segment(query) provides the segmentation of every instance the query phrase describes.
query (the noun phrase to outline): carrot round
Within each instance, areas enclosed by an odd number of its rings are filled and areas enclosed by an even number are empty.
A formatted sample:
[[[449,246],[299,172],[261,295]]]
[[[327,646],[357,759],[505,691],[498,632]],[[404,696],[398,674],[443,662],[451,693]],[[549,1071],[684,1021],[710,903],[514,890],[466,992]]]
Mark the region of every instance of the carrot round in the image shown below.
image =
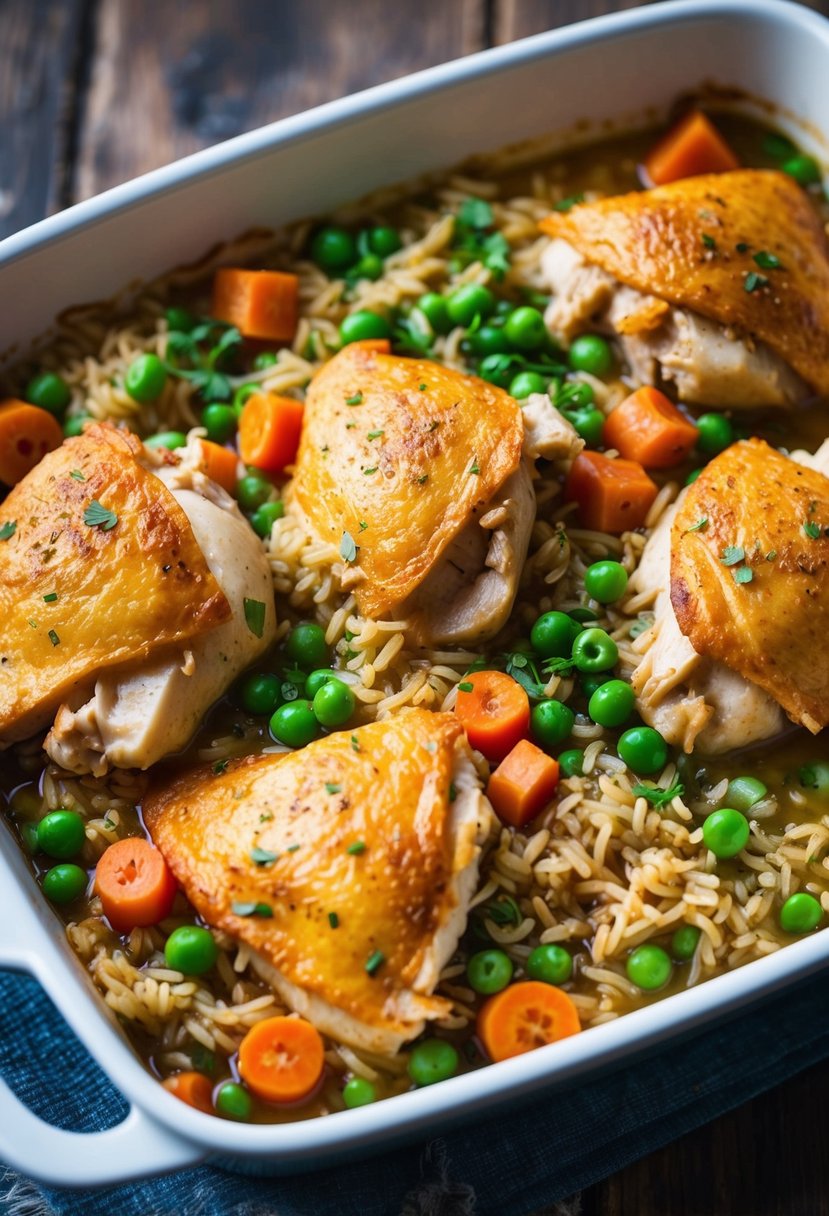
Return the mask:
[[[526,981],[513,984],[489,999],[480,1010],[477,1020],[478,1035],[487,1053],[494,1062],[507,1059],[578,1033],[581,1027],[576,1007],[570,997],[560,988],[538,981]]]
[[[212,1089],[212,1083],[204,1074],[194,1071],[186,1071],[171,1075],[162,1082],[164,1088],[189,1106],[209,1114],[213,1114]]]
[[[319,1082],[324,1066],[324,1049],[322,1039],[313,1025],[301,1017],[275,1016],[259,1022],[248,1031],[239,1048],[239,1073],[252,1092],[267,1102],[292,1103],[308,1096]]]
[[[64,438],[61,425],[53,415],[44,409],[16,399],[8,399],[0,404],[0,481],[8,486],[16,485],[46,454],[60,446]]]
[[[205,474],[229,493],[234,494],[236,487],[237,479],[238,457],[234,451],[210,440],[201,439],[201,467]]]
[[[511,677],[499,671],[485,670],[465,675],[460,683],[456,704],[456,713],[465,729],[470,745],[481,752],[490,761],[500,762],[528,732],[530,719],[529,699],[524,689]]]
[[[296,275],[274,271],[222,268],[215,273],[211,314],[217,319],[237,327],[244,337],[274,341],[287,342],[293,339],[298,323],[298,296],[299,282]]]
[[[157,924],[170,914],[177,889],[175,880],[160,851],[143,837],[130,837],[116,842],[108,847],[98,862],[94,887],[102,903],[104,914],[118,932],[127,932],[136,927],[143,927]]]
[[[553,796],[557,787],[559,778],[559,764],[529,740],[523,738],[512,749],[491,775],[487,788],[487,796],[493,808],[501,821],[519,829],[536,817]]]
[[[573,463],[564,488],[565,500],[578,503],[580,521],[585,528],[604,532],[619,533],[642,526],[659,489],[638,462],[622,459],[612,459],[591,450],[580,453]]]
[[[673,127],[654,147],[645,159],[644,168],[651,183],[656,186],[694,175],[732,170],[739,167],[739,160],[715,127],[701,111],[696,110],[691,112]]]
[[[615,448],[624,458],[637,461],[646,468],[662,469],[672,467],[685,459],[697,441],[698,428],[689,421],[665,395],[655,388],[645,385],[627,397],[608,416],[603,427],[603,440],[606,447]]]
[[[242,411],[239,423],[239,444],[241,457],[245,464],[252,465],[266,472],[281,474],[296,458],[301,434],[304,408],[302,403],[296,399],[268,393],[255,393],[248,399]]]

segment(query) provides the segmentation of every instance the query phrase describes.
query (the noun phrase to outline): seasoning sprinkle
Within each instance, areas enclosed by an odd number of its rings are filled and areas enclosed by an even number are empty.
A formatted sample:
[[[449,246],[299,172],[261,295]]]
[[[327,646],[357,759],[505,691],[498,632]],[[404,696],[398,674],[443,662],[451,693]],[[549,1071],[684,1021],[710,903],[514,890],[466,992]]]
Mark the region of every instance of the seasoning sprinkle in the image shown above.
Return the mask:
[[[366,849],[366,844],[362,841],[356,841],[348,846],[346,850],[347,854],[356,856],[362,854]]]
[[[457,796],[457,789],[454,783],[450,783],[449,790],[449,803],[455,803]]]
[[[744,253],[748,251],[750,247],[747,243],[743,242],[738,242],[735,247],[738,253]]]
[[[91,527],[98,527],[104,531],[112,530],[118,521],[118,516],[112,511],[104,507],[97,499],[93,499],[89,506],[84,511],[83,520],[85,524]]]
[[[377,466],[372,467],[363,469],[364,475],[369,475],[373,474],[377,472]]]
[[[426,483],[428,479],[428,474],[425,474],[417,478],[417,483],[421,485]]]
[[[330,795],[333,795],[342,792],[342,785],[338,783],[327,782],[325,785],[326,792]]]
[[[57,633],[52,628],[48,632],[48,636],[54,648],[60,644],[60,639]]]
[[[427,390],[427,386],[424,382],[419,385],[419,391],[425,391]]]
[[[777,555],[777,549],[772,549],[768,551],[764,559],[768,562],[773,562]]]
[[[337,912],[328,912],[328,920],[329,924],[332,929],[336,929],[339,925],[339,918]]]
[[[364,401],[363,393],[359,392],[345,399],[345,404],[350,407],[358,405]]]
[[[378,949],[373,952],[365,963],[365,971],[373,977],[386,960],[385,955]]]
[[[782,264],[776,255],[764,250],[753,255],[753,259],[756,264],[763,269],[775,269],[782,268]]]
[[[702,517],[693,525],[686,530],[689,532],[701,532],[707,529],[708,523],[708,517]]]
[[[368,433],[367,437],[369,440],[373,440],[383,436],[385,431],[382,429],[378,429]]]
[[[803,524],[803,532],[811,539],[816,540],[820,538],[821,534],[821,530],[819,525],[813,521],[809,520]]]
[[[351,744],[352,750],[356,753],[360,752],[361,749],[359,740],[356,735],[351,735]]]
[[[256,865],[261,866],[270,864],[277,860],[279,855],[277,853],[258,847],[254,847],[249,854],[250,858]]]
[[[717,248],[715,239],[709,233],[703,233],[701,238],[702,242],[706,249],[713,250]]]
[[[53,592],[47,594],[42,597],[44,602],[48,603],[52,603],[57,601],[59,597],[57,592]]]
[[[469,474],[478,475],[480,474],[480,468],[477,461],[477,456],[474,461],[469,470]]]
[[[289,853],[293,853],[299,850],[300,846],[298,843],[288,846],[286,851]]]
[[[0,526],[0,541],[7,541],[15,534],[17,527],[17,521],[9,521]]]

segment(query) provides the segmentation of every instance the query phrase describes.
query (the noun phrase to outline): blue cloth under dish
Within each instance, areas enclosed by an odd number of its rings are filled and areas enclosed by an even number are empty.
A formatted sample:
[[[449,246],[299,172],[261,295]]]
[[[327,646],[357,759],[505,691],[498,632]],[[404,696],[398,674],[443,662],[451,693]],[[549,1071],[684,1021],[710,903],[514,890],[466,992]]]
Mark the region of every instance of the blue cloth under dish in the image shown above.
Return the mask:
[[[616,1071],[568,1091],[566,1099],[543,1097],[515,1110],[446,1134],[436,1140],[316,1174],[276,1179],[245,1177],[202,1165],[162,1179],[89,1193],[40,1188],[44,1216],[276,1216],[510,1216],[523,1216],[567,1197],[829,1055],[829,977],[820,976],[731,1018],[728,1022],[664,1048],[646,1064]],[[109,1127],[122,1118],[127,1107],[33,980],[0,972],[0,1070],[7,1081],[34,1111],[60,1126],[84,1131]],[[14,1176],[6,1175],[0,1193],[7,1194]],[[0,1211],[9,1210],[12,1202],[0,1200]]]

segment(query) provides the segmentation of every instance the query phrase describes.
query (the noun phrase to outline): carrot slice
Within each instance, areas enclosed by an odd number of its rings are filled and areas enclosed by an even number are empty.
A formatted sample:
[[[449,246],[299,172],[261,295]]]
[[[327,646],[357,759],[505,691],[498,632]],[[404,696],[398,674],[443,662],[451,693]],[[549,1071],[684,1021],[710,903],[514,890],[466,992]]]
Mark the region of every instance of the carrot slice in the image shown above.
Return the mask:
[[[565,500],[578,503],[580,520],[583,526],[591,530],[618,533],[642,526],[658,491],[657,487],[639,463],[623,459],[612,459],[591,451],[581,453],[573,463],[564,488]]]
[[[194,1071],[187,1071],[174,1074],[164,1079],[162,1085],[169,1092],[188,1105],[209,1114],[213,1114],[212,1089],[212,1083],[204,1074]]]
[[[491,1059],[496,1062],[507,1059],[578,1033],[581,1029],[578,1013],[572,999],[561,989],[539,981],[526,981],[513,984],[489,999],[480,1010],[477,1020],[478,1035]]]
[[[201,439],[201,467],[205,474],[229,493],[233,494],[236,488],[237,479],[238,459],[237,455],[233,450],[209,440]]]
[[[220,268],[215,275],[213,289],[212,316],[237,327],[244,337],[286,342],[293,339],[298,323],[298,279],[297,275],[273,271]]]
[[[603,430],[604,446],[617,449],[623,458],[637,461],[646,468],[669,468],[683,461],[697,442],[698,430],[663,393],[652,387],[646,386],[637,390],[621,402],[606,419]]]
[[[456,704],[456,713],[465,729],[470,745],[483,753],[488,760],[500,762],[529,731],[530,709],[527,693],[513,678],[499,671],[486,670],[465,675],[460,683]]]
[[[296,458],[301,434],[304,409],[303,403],[293,398],[269,394],[255,393],[244,404],[239,423],[239,448],[243,462],[270,473],[282,473]]]
[[[310,1094],[320,1080],[324,1065],[324,1047],[319,1033],[311,1023],[302,1018],[283,1016],[275,1016],[259,1022],[248,1031],[239,1048],[239,1073],[250,1089],[263,1100],[280,1103],[296,1102]]]
[[[729,171],[739,167],[739,160],[709,119],[700,110],[694,110],[677,123],[653,148],[645,159],[644,167],[650,181],[656,186],[694,175]]]
[[[95,880],[95,890],[102,902],[104,914],[118,932],[128,932],[134,928],[158,924],[170,914],[177,889],[176,882],[160,851],[142,837],[131,837],[120,840],[109,846],[98,861]]]
[[[557,761],[547,755],[528,739],[522,739],[512,749],[491,776],[487,788],[487,797],[501,821],[514,827],[522,827],[538,815],[554,794],[559,781],[559,766]]]
[[[12,398],[0,403],[0,481],[8,486],[16,485],[49,452],[60,446],[64,437],[61,425],[51,413],[28,403]]]

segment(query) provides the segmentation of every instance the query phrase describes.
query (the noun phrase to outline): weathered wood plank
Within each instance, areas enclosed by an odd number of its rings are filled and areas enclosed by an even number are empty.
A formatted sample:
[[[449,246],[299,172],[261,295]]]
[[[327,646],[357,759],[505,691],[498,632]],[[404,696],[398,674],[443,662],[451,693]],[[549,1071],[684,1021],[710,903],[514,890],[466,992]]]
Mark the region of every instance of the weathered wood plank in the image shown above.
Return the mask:
[[[64,204],[61,193],[73,95],[75,62],[83,7],[81,0],[4,0],[1,10],[0,75],[0,237],[4,237],[37,220]]]
[[[484,46],[484,0],[463,0],[449,5],[439,0],[362,0],[359,6],[329,3],[325,0],[264,4],[259,0],[217,0],[192,5],[182,0],[165,5],[164,37],[160,39],[143,0],[113,0],[100,6],[94,62],[79,149],[74,196],[82,199],[117,183],[223,139],[331,99],[476,50]]]

